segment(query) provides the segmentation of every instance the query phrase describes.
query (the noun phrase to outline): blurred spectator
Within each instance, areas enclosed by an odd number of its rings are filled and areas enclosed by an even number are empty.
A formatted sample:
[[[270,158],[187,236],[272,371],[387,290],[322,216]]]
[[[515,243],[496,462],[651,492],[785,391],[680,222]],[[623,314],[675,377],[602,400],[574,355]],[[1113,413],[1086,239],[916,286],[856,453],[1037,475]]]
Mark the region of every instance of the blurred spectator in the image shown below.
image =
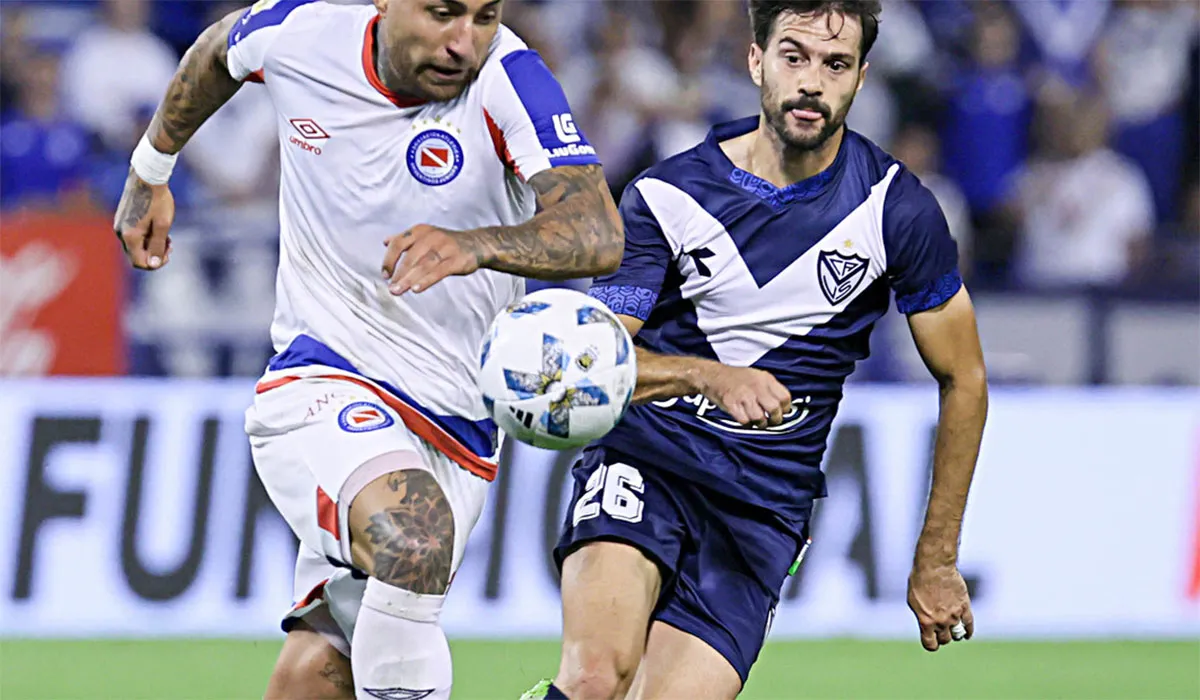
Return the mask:
[[[202,187],[204,196],[227,206],[276,201],[278,193],[277,164],[278,153],[276,113],[265,88],[255,84],[246,84],[195,133],[181,153]],[[240,6],[241,2],[219,2],[211,4],[207,22],[214,22]]]
[[[135,109],[125,132],[116,140],[112,148],[102,150],[92,156],[89,177],[93,200],[105,210],[115,211],[123,191],[129,172],[131,155],[136,143],[146,131],[156,109],[157,104],[144,104]],[[197,203],[195,179],[187,159],[180,159],[172,173],[170,185],[177,212],[177,218],[185,217]]]
[[[1200,30],[1193,35],[1187,63],[1189,67],[1189,79],[1184,101],[1184,124],[1183,129],[1185,136],[1185,181],[1195,184],[1200,184],[1200,130],[1193,127],[1200,123]]]
[[[974,12],[979,0],[941,0],[934,2],[919,0],[914,6],[922,15],[932,35],[936,50],[952,54],[961,53],[968,43],[974,22]]]
[[[1002,275],[1011,250],[1005,239],[993,235],[995,209],[1000,204],[1012,174],[1024,161],[1027,151],[1029,100],[1025,81],[1018,67],[1019,35],[1017,24],[1005,6],[994,3],[978,6],[970,42],[970,58],[950,87],[943,136],[944,169],[963,192],[981,230],[975,255],[990,275]]]
[[[1189,78],[1189,49],[1197,31],[1195,3],[1170,0],[1121,0],[1098,53],[1098,70],[1113,117],[1114,143],[1116,149],[1138,163],[1150,179],[1159,220],[1175,221],[1183,167],[1185,123],[1184,104]]]
[[[1039,103],[1038,132],[1040,151],[1017,176],[1013,203],[1020,227],[1019,275],[1023,282],[1035,286],[1085,285],[1110,286],[1122,283],[1143,258],[1154,226],[1153,201],[1149,183],[1137,165],[1107,147],[1108,117],[1103,99],[1097,95],[1047,89]]]
[[[897,136],[892,147],[892,154],[910,169],[934,195],[947,219],[951,235],[958,244],[961,270],[964,277],[970,277],[973,263],[972,256],[974,234],[966,199],[954,181],[939,172],[941,155],[939,142],[935,131],[923,125],[914,123],[904,128]]]
[[[629,16],[616,10],[603,14],[603,21],[595,27],[593,51],[573,51],[563,61],[557,74],[574,112],[604,164],[609,183],[620,192],[622,176],[635,168],[636,150],[642,146],[641,136],[642,124],[639,112],[630,100],[615,98],[621,91],[619,72],[620,57],[633,46],[632,28]]]
[[[937,87],[949,77],[946,66],[952,64],[937,59],[933,36],[915,2],[908,0],[891,0],[886,2],[878,40],[869,57],[870,67],[868,77],[855,101],[855,105],[848,119],[848,125],[887,149],[892,144],[898,125],[914,121],[927,122],[936,117],[941,108]]]
[[[1011,0],[1011,4],[1031,39],[1037,60],[1043,69],[1060,79],[1077,86],[1085,85],[1091,79],[1089,62],[1110,11],[1111,0]]]
[[[161,100],[177,66],[178,59],[165,42],[148,30],[149,3],[145,0],[105,0],[102,6],[102,22],[82,34],[64,61],[64,100],[69,114],[100,136],[108,147],[122,149],[137,109],[147,104],[156,104]]]
[[[8,111],[13,105],[16,95],[19,70],[29,52],[25,31],[28,16],[20,8],[0,7],[0,114]]]
[[[87,135],[81,126],[62,116],[58,102],[59,59],[51,53],[35,52],[23,56],[19,62],[9,66],[15,74],[15,106],[0,119],[0,202],[5,208],[22,207],[56,207],[83,204],[86,200]]]
[[[705,137],[709,124],[707,116],[710,94],[706,94],[703,73],[712,55],[710,44],[706,43],[704,29],[700,23],[679,19],[664,34],[665,46],[661,49],[645,44],[628,47],[615,57],[619,94],[640,112],[640,120],[648,130],[656,160],[661,160],[693,146]]]

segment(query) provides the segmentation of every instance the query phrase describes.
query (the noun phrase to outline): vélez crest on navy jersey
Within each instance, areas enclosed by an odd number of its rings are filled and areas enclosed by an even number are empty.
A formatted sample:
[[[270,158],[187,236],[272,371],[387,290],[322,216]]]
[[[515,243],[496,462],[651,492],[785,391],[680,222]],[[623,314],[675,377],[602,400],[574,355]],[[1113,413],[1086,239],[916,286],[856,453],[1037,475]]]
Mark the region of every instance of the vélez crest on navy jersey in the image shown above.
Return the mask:
[[[699,395],[630,407],[624,420],[600,442],[612,451],[625,452],[797,522],[806,518],[813,499],[826,494],[820,464],[846,377],[869,352],[868,339],[873,325],[887,310],[893,292],[900,312],[911,314],[937,307],[951,298],[963,285],[957,269],[957,250],[937,201],[910,171],[863,136],[848,130],[833,165],[818,175],[781,189],[734,166],[719,144],[757,128],[757,117],[716,126],[704,143],[648,169],[626,189],[620,205],[626,232],[626,253],[619,271],[594,281],[590,294],[617,312],[645,321],[635,342],[655,352],[698,356],[768,371],[790,390],[794,403],[780,426],[758,429],[740,425]]]

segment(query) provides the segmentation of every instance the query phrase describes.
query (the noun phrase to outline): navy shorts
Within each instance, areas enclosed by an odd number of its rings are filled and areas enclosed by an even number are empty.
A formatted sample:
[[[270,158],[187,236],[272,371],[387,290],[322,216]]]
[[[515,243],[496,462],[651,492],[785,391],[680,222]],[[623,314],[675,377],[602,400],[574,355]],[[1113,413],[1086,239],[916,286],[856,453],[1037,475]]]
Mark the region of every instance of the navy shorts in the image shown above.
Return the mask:
[[[571,552],[590,541],[620,541],[635,546],[659,566],[663,579],[660,596],[652,618],[700,638],[727,659],[745,682],[763,644],[784,581],[801,548],[803,533],[793,533],[766,511],[734,500],[666,471],[602,447],[591,446],[573,468],[574,492],[562,536],[554,553],[558,568]]]

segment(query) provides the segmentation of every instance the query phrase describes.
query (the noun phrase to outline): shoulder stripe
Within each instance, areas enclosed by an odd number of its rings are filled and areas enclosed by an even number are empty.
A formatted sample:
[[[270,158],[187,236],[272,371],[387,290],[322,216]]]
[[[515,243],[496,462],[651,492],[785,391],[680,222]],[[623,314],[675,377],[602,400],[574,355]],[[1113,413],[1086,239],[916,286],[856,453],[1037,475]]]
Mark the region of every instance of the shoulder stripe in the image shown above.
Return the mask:
[[[227,44],[231,48],[246,37],[261,29],[279,25],[298,7],[316,2],[318,0],[260,0],[248,8],[235,25],[231,28]]]

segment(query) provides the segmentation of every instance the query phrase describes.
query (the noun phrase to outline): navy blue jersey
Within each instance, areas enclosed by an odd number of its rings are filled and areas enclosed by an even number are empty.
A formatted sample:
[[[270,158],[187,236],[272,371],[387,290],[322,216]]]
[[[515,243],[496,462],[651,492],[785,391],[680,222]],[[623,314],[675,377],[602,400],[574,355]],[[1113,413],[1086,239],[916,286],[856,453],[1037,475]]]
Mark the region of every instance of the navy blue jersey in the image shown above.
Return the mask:
[[[858,133],[847,131],[836,160],[825,172],[781,189],[733,165],[718,144],[757,128],[757,117],[717,126],[703,144],[645,170],[624,192],[620,206],[625,226],[626,250],[620,270],[595,281],[590,293],[616,311],[645,321],[636,344],[660,353],[698,356],[768,371],[790,390],[794,404],[781,425],[760,429],[739,425],[708,400],[695,396],[630,407],[622,421],[600,444],[776,513],[796,524],[806,518],[814,498],[826,495],[821,460],[846,378],[869,352],[868,336],[875,322],[886,312],[893,292],[900,312],[910,314],[940,306],[961,288],[955,244],[935,197],[901,164]]]

